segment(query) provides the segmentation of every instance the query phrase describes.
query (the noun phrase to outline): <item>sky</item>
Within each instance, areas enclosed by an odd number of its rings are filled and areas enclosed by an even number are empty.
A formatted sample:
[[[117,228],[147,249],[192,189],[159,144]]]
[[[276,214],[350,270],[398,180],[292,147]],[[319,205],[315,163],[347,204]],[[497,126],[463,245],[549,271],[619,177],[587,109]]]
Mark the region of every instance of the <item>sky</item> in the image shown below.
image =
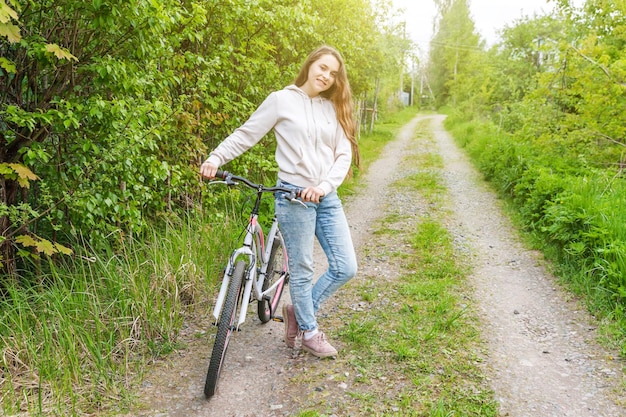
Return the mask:
[[[542,15],[553,10],[554,6],[553,2],[548,3],[547,0],[469,0],[471,16],[482,38],[486,40],[488,45],[493,45],[498,39],[496,31],[524,16]],[[403,20],[406,20],[407,35],[417,43],[422,51],[427,51],[429,42],[432,36],[432,24],[435,13],[435,8],[433,0],[392,0],[396,9],[406,9]]]

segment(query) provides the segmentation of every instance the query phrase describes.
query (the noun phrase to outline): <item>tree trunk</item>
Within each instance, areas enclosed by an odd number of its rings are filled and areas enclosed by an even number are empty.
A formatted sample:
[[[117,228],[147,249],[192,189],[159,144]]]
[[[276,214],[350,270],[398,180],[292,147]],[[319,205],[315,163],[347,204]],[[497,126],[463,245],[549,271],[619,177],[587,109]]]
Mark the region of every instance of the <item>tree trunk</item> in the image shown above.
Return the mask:
[[[2,238],[0,242],[0,276],[5,277],[4,280],[8,278],[13,279],[16,277],[16,269],[15,249],[12,243],[13,241],[9,236],[12,230],[12,224],[8,215],[0,216],[0,238]],[[8,180],[0,176],[0,203],[10,207],[16,203],[17,191],[18,187],[15,181]]]

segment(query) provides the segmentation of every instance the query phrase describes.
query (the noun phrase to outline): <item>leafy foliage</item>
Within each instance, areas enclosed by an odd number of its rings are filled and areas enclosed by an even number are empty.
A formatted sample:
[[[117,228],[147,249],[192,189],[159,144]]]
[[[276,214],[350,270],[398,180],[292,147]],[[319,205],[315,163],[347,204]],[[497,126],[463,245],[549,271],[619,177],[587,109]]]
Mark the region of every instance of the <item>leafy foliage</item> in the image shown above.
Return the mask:
[[[206,153],[243,121],[269,92],[291,83],[306,54],[321,43],[333,44],[345,54],[356,95],[373,89],[377,76],[398,71],[385,62],[398,62],[397,50],[385,48],[390,38],[380,28],[387,17],[365,0],[348,0],[330,5],[284,0],[217,0],[212,2],[167,0],[159,2],[104,0],[81,2],[70,0],[21,1],[0,2],[0,165],[29,167],[39,178],[36,187],[26,188],[13,173],[3,173],[2,207],[29,207],[20,218],[0,215],[0,259],[7,274],[17,276],[23,245],[12,237],[24,234],[73,246],[79,235],[89,230],[89,242],[95,250],[108,247],[108,236],[140,236],[148,226],[183,211],[200,207],[207,197],[199,181],[196,168]],[[258,161],[272,161],[273,143],[269,142],[235,163],[244,171],[273,173],[276,167]]]

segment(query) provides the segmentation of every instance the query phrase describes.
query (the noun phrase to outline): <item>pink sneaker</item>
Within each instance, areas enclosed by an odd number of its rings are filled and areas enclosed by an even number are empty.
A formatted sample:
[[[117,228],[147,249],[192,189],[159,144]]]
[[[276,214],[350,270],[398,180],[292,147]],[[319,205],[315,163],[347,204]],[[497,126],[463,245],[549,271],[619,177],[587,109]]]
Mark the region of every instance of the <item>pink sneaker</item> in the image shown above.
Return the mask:
[[[320,331],[309,340],[307,340],[302,336],[302,349],[320,358],[332,357],[337,355],[337,351],[328,341],[324,333]]]
[[[293,305],[289,305],[285,304],[283,307],[283,319],[285,331],[284,338],[286,345],[290,348],[294,348],[297,335],[299,330],[297,320],[295,314]]]

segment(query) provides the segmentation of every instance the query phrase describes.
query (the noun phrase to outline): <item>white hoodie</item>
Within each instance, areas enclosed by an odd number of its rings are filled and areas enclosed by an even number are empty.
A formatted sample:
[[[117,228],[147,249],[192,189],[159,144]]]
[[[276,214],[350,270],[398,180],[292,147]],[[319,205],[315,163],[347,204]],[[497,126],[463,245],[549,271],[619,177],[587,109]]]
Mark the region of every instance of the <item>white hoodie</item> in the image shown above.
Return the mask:
[[[275,158],[279,168],[278,176],[282,180],[301,187],[319,187],[327,194],[336,190],[343,181],[349,170],[352,156],[350,142],[337,119],[333,102],[320,96],[311,98],[295,85],[290,85],[279,91],[271,93],[246,122],[229,136],[210,154],[208,161],[219,167],[239,156],[257,143],[273,128],[277,142]]]

